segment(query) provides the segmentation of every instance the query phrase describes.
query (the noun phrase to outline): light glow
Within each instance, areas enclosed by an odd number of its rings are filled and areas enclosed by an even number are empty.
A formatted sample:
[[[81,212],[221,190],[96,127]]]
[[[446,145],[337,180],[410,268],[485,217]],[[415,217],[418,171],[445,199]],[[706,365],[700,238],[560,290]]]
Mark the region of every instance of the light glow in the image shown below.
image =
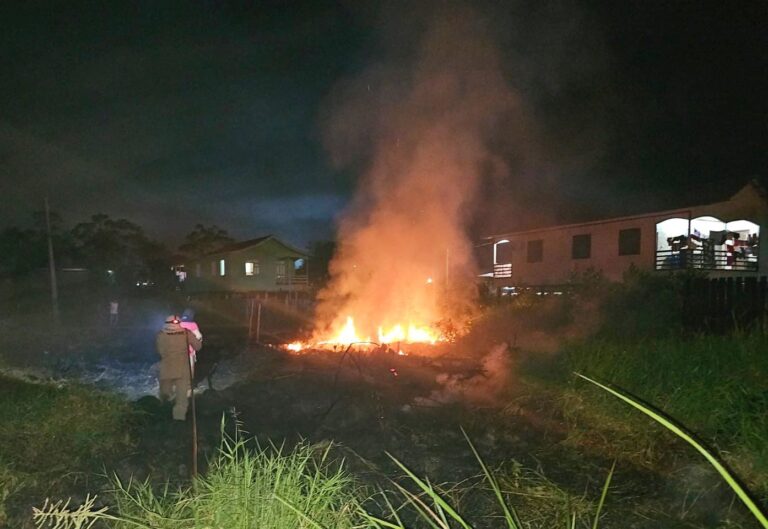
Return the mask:
[[[356,328],[353,316],[347,316],[344,325],[334,333],[330,333],[331,337],[311,343],[293,342],[286,345],[286,349],[293,352],[300,352],[306,349],[315,348],[324,349],[353,344],[374,347],[380,345],[387,345],[398,344],[397,353],[402,356],[407,355],[398,345],[420,343],[425,344],[434,344],[443,340],[439,332],[427,326],[420,326],[410,322],[406,327],[399,323],[387,328],[380,326],[377,333],[377,342],[373,341],[370,336],[362,336]]]

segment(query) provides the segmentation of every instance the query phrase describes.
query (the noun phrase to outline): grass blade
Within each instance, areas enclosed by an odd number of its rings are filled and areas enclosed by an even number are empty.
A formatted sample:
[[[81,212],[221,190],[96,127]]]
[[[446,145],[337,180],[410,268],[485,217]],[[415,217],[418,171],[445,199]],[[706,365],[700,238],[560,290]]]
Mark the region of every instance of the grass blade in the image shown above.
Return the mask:
[[[399,467],[405,472],[408,476],[425,494],[429,496],[432,501],[446,512],[465,529],[472,529],[470,525],[438,494],[432,489],[432,487],[419,478],[395,457],[388,453],[387,454],[395,463]]]
[[[296,514],[302,519],[308,523],[316,529],[326,529],[323,525],[319,524],[297,508],[291,503],[277,494],[273,494],[273,497],[276,499]]]
[[[742,501],[764,528],[768,529],[768,519],[757,504],[753,500],[745,488],[741,485],[733,474],[716,458],[714,454],[695,439],[684,427],[662,413],[643,404],[624,393],[594,380],[579,373],[574,373],[579,377],[597,386],[645,414],[684,440],[704,456]]]
[[[614,460],[603,487],[601,495],[595,515],[592,527],[592,529],[597,529],[601,512],[604,505],[604,503],[616,465],[616,460]]]
[[[510,529],[518,529],[520,525],[519,519],[514,509],[510,509],[506,503],[500,489],[498,483],[490,471],[487,467],[463,428],[461,430],[475,457],[479,463],[484,473],[484,474],[491,486],[497,499],[503,510],[505,519],[509,528]]]

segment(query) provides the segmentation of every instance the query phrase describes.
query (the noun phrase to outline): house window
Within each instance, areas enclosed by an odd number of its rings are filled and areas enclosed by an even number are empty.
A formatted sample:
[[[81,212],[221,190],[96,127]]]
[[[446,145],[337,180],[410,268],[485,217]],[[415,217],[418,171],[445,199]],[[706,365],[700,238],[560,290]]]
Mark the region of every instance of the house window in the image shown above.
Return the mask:
[[[278,261],[276,264],[276,279],[278,283],[286,280],[286,265],[285,261]]]
[[[225,276],[226,270],[226,264],[224,259],[220,259],[219,262],[219,276]]]
[[[196,263],[195,266],[195,276],[197,277],[201,277],[202,273],[202,268],[201,263]]]
[[[543,262],[543,240],[534,240],[527,242],[527,262],[530,263]]]
[[[245,275],[250,276],[259,275],[260,271],[259,262],[257,261],[245,261]]]
[[[579,235],[574,235],[572,241],[572,259],[588,259],[591,255],[591,234],[581,234]]]
[[[639,228],[623,229],[619,231],[618,248],[618,253],[620,256],[627,255],[639,255],[641,246],[641,229]]]

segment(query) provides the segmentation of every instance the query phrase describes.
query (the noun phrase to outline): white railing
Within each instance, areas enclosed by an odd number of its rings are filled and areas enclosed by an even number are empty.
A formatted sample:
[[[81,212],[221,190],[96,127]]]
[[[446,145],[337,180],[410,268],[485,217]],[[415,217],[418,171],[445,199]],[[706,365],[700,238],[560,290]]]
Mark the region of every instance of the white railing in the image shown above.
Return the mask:
[[[508,278],[512,276],[512,266],[511,262],[506,264],[495,264],[493,271],[493,278]]]

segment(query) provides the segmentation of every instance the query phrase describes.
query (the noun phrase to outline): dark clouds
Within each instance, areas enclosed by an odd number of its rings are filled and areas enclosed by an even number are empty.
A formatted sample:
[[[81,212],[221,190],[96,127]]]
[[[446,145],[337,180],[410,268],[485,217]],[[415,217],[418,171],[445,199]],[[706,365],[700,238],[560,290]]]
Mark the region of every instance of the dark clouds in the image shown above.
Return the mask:
[[[299,243],[328,234],[335,213],[350,195],[357,170],[336,171],[321,147],[319,122],[337,83],[377,64],[407,61],[436,4],[428,2],[341,3],[257,2],[146,2],[5,2],[0,5],[0,136],[0,225],[25,221],[45,193],[71,223],[100,210],[137,221],[159,236],[180,236],[196,222],[217,223],[242,238],[277,230]],[[764,170],[766,163],[766,4],[762,2],[584,2],[473,2],[500,48],[508,81],[522,96],[517,118],[492,145],[511,169],[505,178],[489,179],[484,192],[490,199],[476,226],[478,231],[673,203],[677,200],[707,200]]]
[[[217,4],[148,2],[92,4],[88,7],[4,6],[2,64],[4,73],[0,86],[0,170],[3,174],[2,195],[11,199],[0,213],[0,221],[16,221],[35,208],[45,192],[51,195],[54,206],[73,222],[98,209],[140,221],[151,231],[165,235],[184,230],[199,220],[224,224],[239,237],[253,236],[255,231],[283,228],[295,221],[291,235],[310,229],[300,238],[327,235],[331,214],[329,200],[337,206],[348,191],[326,167],[314,128],[317,103],[341,71],[354,65],[356,35],[344,26],[345,12],[342,8],[316,9],[306,14],[302,8],[279,5],[250,8]],[[279,207],[299,201],[301,207]],[[312,232],[318,218],[324,226]]]

